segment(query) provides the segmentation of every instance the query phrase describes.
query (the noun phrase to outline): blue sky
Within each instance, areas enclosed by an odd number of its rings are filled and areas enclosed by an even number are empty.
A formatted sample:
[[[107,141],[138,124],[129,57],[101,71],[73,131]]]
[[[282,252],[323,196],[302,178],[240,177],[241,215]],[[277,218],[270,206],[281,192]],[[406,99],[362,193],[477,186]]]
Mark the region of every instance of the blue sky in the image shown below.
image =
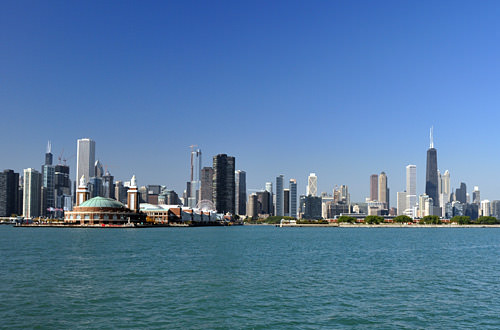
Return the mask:
[[[95,140],[97,156],[119,180],[137,174],[139,184],[165,184],[181,193],[189,176],[189,145],[196,144],[202,149],[204,165],[211,165],[211,157],[221,152],[236,156],[237,168],[247,171],[247,187],[257,189],[280,174],[298,179],[299,191],[304,193],[308,172],[317,172],[319,190],[330,192],[335,185],[349,184],[353,200],[363,200],[369,193],[369,175],[386,171],[391,192],[391,204],[395,205],[397,192],[405,189],[405,165],[417,164],[418,194],[424,191],[426,149],[429,144],[429,127],[434,126],[439,170],[450,170],[453,188],[466,181],[469,191],[478,184],[483,198],[500,199],[500,177],[496,174],[500,163],[498,126],[500,103],[500,22],[500,3],[496,1],[271,1],[165,1],[3,1],[0,9],[0,108],[3,124],[0,133],[1,167],[19,170],[29,167],[40,168],[47,140],[51,140],[56,159],[61,150],[69,158],[76,153],[76,138],[89,137]],[[75,157],[69,160],[74,174]]]

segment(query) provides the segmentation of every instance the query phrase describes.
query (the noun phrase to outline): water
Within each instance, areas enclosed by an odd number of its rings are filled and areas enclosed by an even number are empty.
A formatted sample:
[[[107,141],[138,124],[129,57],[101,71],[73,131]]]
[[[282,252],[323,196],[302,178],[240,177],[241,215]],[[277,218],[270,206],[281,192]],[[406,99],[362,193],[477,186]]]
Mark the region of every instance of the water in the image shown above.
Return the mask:
[[[120,328],[239,329],[373,329],[448,329],[453,328],[500,329],[500,228],[278,228],[267,226],[135,229],[92,229],[16,228],[0,225],[0,328],[70,328],[101,329]]]

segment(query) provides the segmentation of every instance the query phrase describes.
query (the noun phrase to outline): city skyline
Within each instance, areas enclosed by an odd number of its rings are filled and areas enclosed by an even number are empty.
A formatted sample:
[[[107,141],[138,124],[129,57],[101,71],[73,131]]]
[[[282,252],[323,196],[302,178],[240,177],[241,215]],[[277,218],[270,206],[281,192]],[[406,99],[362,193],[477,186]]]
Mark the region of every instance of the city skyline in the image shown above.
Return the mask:
[[[5,82],[0,104],[10,123],[0,133],[2,168],[20,173],[28,167],[39,169],[46,141],[51,139],[54,158],[62,153],[71,167],[71,179],[75,179],[74,140],[85,137],[98,141],[96,155],[117,179],[126,181],[134,172],[144,184],[162,183],[179,192],[184,190],[189,173],[186,169],[186,147],[197,143],[206,155],[229,154],[238,159],[238,168],[247,171],[247,188],[258,189],[281,173],[297,179],[298,195],[305,194],[308,172],[318,175],[318,193],[331,191],[335,185],[348,184],[353,200],[361,201],[368,196],[366,180],[370,174],[385,172],[389,179],[391,205],[395,206],[396,193],[405,187],[405,165],[414,164],[418,168],[417,194],[424,192],[425,151],[428,128],[434,125],[436,147],[439,151],[439,170],[450,169],[452,189],[457,189],[463,181],[470,187],[480,186],[482,198],[494,200],[499,197],[500,178],[488,176],[500,165],[500,156],[492,151],[500,140],[494,133],[499,103],[497,99],[499,69],[496,63],[500,50],[493,41],[499,24],[493,14],[500,9],[497,2],[486,2],[479,6],[462,2],[450,4],[387,2],[383,3],[343,2],[306,4],[277,2],[268,4],[222,2],[209,5],[196,3],[104,4],[90,1],[85,3],[48,4],[7,2],[0,16],[1,42],[4,47],[0,69]],[[144,138],[136,138],[126,132],[142,129]],[[160,149],[157,141],[170,141],[165,135],[175,139],[175,143],[164,143]],[[254,129],[273,126],[262,134]],[[464,159],[463,149],[475,151]],[[51,122],[42,131],[39,125]],[[140,157],[129,157],[132,151]]]

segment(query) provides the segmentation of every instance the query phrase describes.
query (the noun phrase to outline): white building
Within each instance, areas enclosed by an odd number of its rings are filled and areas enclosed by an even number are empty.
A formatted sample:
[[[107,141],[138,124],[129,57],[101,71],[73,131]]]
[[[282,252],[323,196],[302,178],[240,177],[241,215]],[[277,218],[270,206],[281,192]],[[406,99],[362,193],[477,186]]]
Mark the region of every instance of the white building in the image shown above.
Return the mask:
[[[407,165],[406,168],[406,209],[412,211],[412,213],[417,203],[416,184],[416,165]]]
[[[397,192],[397,215],[401,215],[406,214],[407,207],[406,206],[406,192]]]
[[[77,157],[76,182],[78,183],[81,177],[84,176],[88,180],[95,176],[95,141],[88,138],[77,139]]]
[[[484,200],[480,202],[481,208],[480,215],[483,216],[490,216],[491,214],[491,204],[489,200]]]
[[[309,177],[308,178],[308,183],[306,191],[306,196],[317,196],[317,177],[315,173],[310,173]]]
[[[36,170],[32,168],[24,169],[23,196],[23,216],[27,218],[32,218],[40,216],[41,206],[41,187],[42,177],[41,173]]]

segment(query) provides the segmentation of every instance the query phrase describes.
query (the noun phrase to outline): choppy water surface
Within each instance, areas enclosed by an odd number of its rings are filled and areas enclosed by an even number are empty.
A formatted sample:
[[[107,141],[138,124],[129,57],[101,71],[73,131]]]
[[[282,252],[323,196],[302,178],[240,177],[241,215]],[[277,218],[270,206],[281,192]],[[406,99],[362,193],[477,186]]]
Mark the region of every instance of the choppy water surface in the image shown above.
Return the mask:
[[[269,226],[135,229],[90,229],[18,228],[0,226],[0,246],[2,253],[0,267],[0,328],[102,328],[263,329],[373,328],[400,329],[500,328],[500,228],[277,228]]]

